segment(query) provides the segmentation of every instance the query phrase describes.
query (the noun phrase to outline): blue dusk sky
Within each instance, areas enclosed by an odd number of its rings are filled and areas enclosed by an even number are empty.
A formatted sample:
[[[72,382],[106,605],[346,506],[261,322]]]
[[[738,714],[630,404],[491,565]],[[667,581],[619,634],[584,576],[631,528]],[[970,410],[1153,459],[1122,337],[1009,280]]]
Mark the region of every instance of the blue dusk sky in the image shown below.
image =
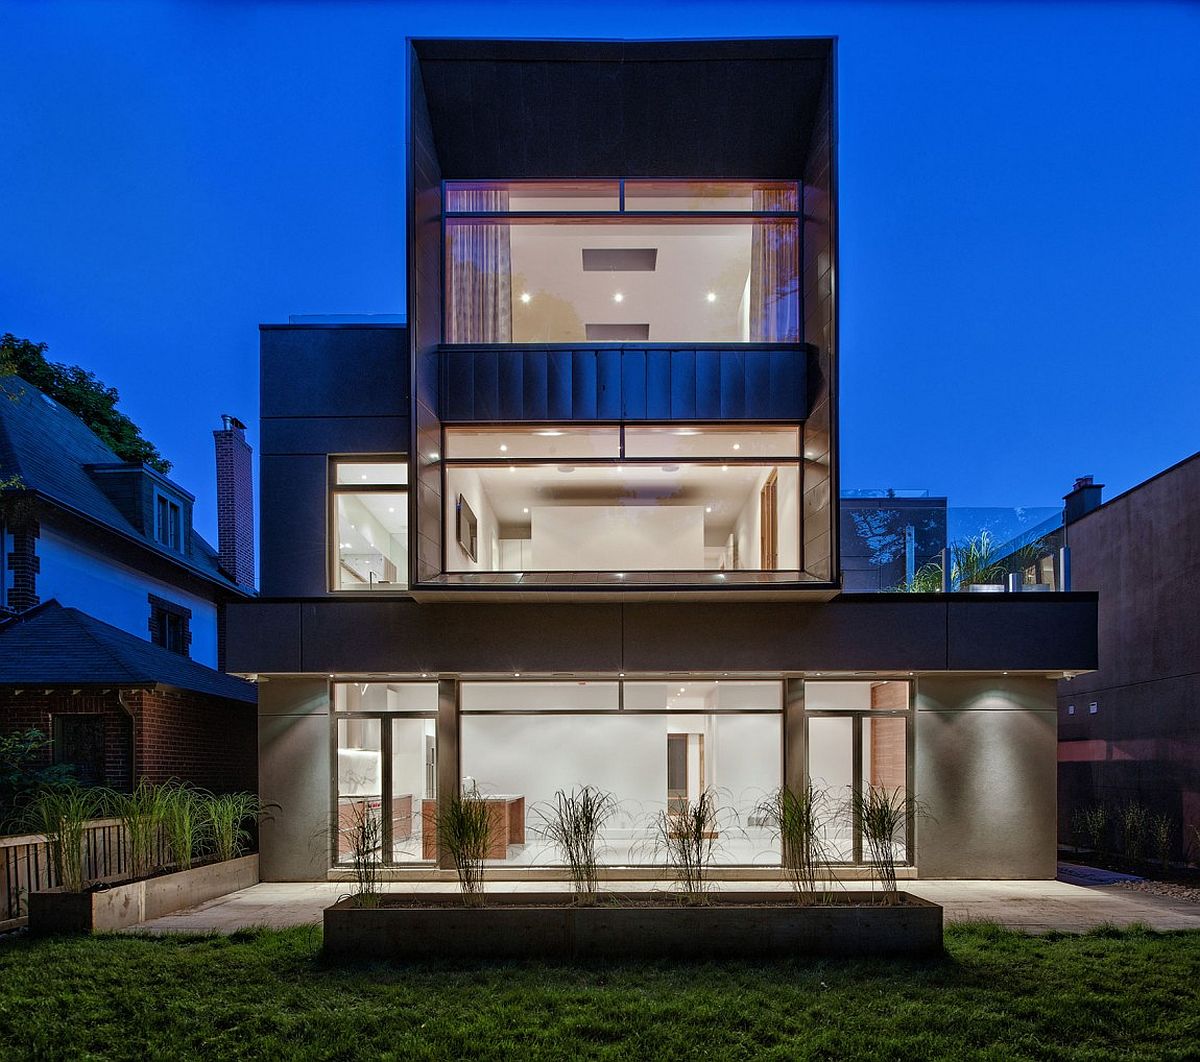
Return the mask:
[[[621,3],[26,3],[0,0],[4,68],[0,83],[0,329],[50,343],[52,358],[83,364],[121,391],[123,407],[175,465],[176,478],[197,496],[197,527],[216,538],[211,430],[228,411],[257,427],[257,325],[296,314],[404,312],[403,39],[407,36],[617,37],[838,36],[841,193],[841,391],[843,486],[929,488],[959,505],[1055,505],[1077,474],[1094,473],[1113,495],[1200,449],[1200,5],[1141,3]]]

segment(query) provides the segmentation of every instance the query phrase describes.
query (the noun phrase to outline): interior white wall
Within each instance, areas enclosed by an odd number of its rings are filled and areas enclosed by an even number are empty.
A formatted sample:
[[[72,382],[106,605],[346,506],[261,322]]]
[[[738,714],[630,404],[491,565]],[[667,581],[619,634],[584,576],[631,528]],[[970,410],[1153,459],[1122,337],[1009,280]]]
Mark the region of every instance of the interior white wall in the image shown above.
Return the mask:
[[[419,817],[419,800],[435,794],[425,794],[425,738],[434,732],[435,720],[418,717],[397,717],[392,722],[393,729],[392,738],[392,789],[393,799],[406,794],[413,796],[413,814]]]
[[[853,720],[849,717],[828,717],[808,719],[808,755],[809,775],[814,787],[827,789],[834,800],[845,800],[849,798],[853,779]]]
[[[498,537],[498,526],[495,514],[476,470],[468,467],[452,468],[447,478],[447,488],[445,502],[445,540],[447,547],[447,571],[496,571],[498,566],[492,555],[494,539]],[[477,517],[477,558],[474,562],[458,542],[456,504],[461,493]]]
[[[213,668],[217,667],[217,610],[213,602],[183,590],[173,584],[145,575],[67,537],[52,527],[43,525],[35,548],[41,565],[37,581],[38,594],[43,601],[57,599],[62,606],[74,608],[149,642],[150,607],[147,595],[152,594],[191,610],[190,629],[192,637],[189,654],[192,660]]]
[[[704,569],[704,506],[567,506],[531,508],[533,570],[546,571],[596,570],[603,571]]]
[[[799,468],[794,465],[783,465],[770,468],[764,468],[748,494],[734,525],[733,534],[737,545],[738,567],[742,569],[758,569],[762,563],[761,534],[761,493],[772,471],[777,472],[776,502],[777,506],[778,564],[781,569],[799,569],[799,503]]]

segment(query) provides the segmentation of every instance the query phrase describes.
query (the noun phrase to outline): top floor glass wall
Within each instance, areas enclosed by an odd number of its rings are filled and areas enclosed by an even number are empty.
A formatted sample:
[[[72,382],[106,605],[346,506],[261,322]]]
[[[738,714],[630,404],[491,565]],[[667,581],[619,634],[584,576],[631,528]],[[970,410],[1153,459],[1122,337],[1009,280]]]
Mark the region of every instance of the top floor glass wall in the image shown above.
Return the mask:
[[[701,343],[796,343],[800,337],[800,223],[798,186],[794,182],[614,180],[451,182],[446,184],[444,337],[450,344]]]

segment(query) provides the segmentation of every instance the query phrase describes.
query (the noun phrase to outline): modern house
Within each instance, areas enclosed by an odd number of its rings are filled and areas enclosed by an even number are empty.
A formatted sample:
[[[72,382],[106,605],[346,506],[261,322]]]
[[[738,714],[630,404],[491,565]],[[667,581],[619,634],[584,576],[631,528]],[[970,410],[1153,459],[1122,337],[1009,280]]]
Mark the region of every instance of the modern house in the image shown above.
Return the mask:
[[[450,875],[434,829],[438,803],[472,784],[494,804],[491,873],[514,878],[562,874],[537,815],[558,790],[589,783],[612,793],[620,809],[602,838],[608,875],[654,875],[653,817],[713,789],[724,811],[716,852],[723,875],[778,874],[780,852],[757,808],[775,788],[814,782],[841,808],[854,787],[901,789],[928,809],[906,838],[907,876],[1051,878],[1055,869],[1056,681],[1096,666],[1096,594],[843,594],[838,529],[838,283],[835,41],[825,39],[672,42],[414,40],[407,43],[407,322],[347,320],[261,326],[261,598],[229,606],[229,669],[258,681],[261,796],[278,807],[261,831],[261,872],[266,880],[339,878],[349,872],[345,825],[364,810],[380,816],[383,860],[393,877]],[[830,836],[843,875],[863,872],[860,824],[839,809]]]
[[[81,779],[126,788],[140,778],[162,781],[175,777],[220,790],[255,788],[255,689],[242,679],[223,673],[225,605],[254,596],[254,565],[251,454],[242,427],[230,418],[214,435],[217,458],[219,549],[214,550],[192,527],[193,496],[171,479],[141,464],[121,461],[76,415],[19,377],[0,377],[0,553],[4,557],[0,604],[0,732],[36,727],[53,740],[50,756],[73,765]]]
[[[1059,685],[1059,794],[1060,838],[1070,844],[1074,813],[1098,802],[1114,809],[1135,801],[1174,820],[1174,852],[1179,857],[1196,839],[1186,827],[1200,828],[1200,630],[1194,618],[1195,590],[1200,578],[1200,452],[1108,501],[1102,501],[1102,486],[1083,476],[1065,497],[1063,533],[1070,548],[1073,585],[1100,593],[1099,632],[1100,668]]]

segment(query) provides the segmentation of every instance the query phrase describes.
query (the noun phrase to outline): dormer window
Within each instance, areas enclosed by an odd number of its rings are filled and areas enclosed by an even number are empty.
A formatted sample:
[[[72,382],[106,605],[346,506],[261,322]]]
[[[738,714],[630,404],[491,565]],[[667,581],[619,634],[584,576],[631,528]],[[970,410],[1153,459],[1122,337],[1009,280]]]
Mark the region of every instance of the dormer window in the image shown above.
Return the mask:
[[[171,550],[182,551],[183,543],[182,509],[180,503],[159,492],[155,492],[154,538],[158,543]]]

